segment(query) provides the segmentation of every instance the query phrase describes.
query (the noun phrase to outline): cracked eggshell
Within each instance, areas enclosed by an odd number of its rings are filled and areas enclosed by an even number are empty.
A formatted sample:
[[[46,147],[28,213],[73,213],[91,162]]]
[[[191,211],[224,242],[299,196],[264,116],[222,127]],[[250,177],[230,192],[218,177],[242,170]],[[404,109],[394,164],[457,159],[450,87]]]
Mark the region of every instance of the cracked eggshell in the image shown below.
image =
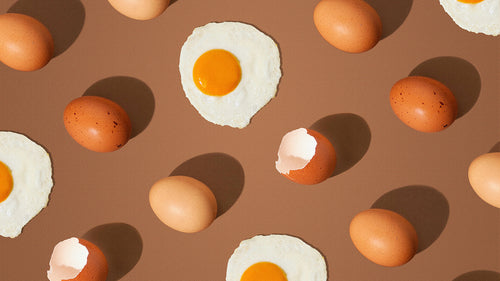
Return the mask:
[[[444,130],[452,124],[457,117],[458,107],[455,97],[449,88],[442,83],[432,78],[420,76],[411,76],[402,79],[395,83],[390,92],[390,103],[394,112],[399,119],[408,126],[418,131],[425,132],[436,132]]]
[[[73,237],[60,242],[55,246],[49,263],[50,268],[47,272],[47,276],[50,281],[85,281],[89,280],[98,281],[105,281],[108,274],[108,263],[103,253],[97,246],[90,242],[83,239]]]
[[[479,156],[472,161],[468,170],[468,176],[470,184],[475,192],[482,200],[495,207],[500,208],[500,152],[491,152]]]
[[[313,130],[303,128],[299,128],[288,133],[284,136],[279,147],[278,154],[278,159],[276,162],[276,168],[282,175],[296,183],[307,185],[317,184],[324,181],[332,175],[336,164],[336,153],[334,148],[330,141],[320,133]]]
[[[70,102],[67,106],[64,112],[64,124],[66,129],[69,134],[77,143],[90,150],[98,152],[109,152],[117,150],[125,145],[129,140],[131,133],[131,122],[128,115],[124,109],[113,101],[102,97],[94,96],[82,96]]]

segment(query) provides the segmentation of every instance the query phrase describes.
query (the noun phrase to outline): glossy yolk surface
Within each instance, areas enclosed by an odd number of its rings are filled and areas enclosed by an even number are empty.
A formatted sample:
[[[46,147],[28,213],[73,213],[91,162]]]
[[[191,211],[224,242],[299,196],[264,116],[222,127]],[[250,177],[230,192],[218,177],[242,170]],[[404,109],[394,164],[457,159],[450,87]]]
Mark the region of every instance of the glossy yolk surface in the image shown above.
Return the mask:
[[[205,94],[213,96],[223,96],[228,94],[236,88],[241,79],[241,68],[238,59],[231,53],[225,50],[219,49],[213,49],[202,54],[195,63],[193,69],[193,80],[198,89]]]
[[[10,170],[4,163],[0,161],[0,202],[3,202],[10,194],[13,188],[13,180],[12,175]]]
[[[484,0],[456,0],[463,3],[474,4],[482,2]]]
[[[286,281],[288,280],[284,271],[280,267],[273,263],[269,262],[260,262],[255,264],[254,264],[247,269],[243,274],[240,281]]]

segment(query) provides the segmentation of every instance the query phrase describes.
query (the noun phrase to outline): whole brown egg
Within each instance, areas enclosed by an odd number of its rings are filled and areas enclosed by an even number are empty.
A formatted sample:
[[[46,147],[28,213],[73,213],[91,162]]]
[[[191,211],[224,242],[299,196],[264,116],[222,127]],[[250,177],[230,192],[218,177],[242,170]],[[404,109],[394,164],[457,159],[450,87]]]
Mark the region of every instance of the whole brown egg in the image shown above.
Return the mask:
[[[381,38],[382,30],[382,22],[376,10],[363,0],[322,0],[315,6],[313,18],[316,28],[323,38],[330,44],[343,51],[353,53],[359,53],[367,51],[374,47]]]
[[[11,13],[0,15],[0,61],[14,69],[22,71],[32,71],[37,70],[43,67],[50,61],[53,56],[54,48],[54,42],[51,34],[47,28],[40,22],[34,18],[23,14]]]
[[[369,209],[359,213],[352,219],[349,230],[351,239],[353,243],[360,253],[368,259],[377,264],[389,267],[400,266],[410,261],[417,251],[418,241],[416,231],[413,225],[403,217],[395,212],[383,209]]]
[[[128,115],[124,109],[116,103],[108,99],[97,96],[82,96],[70,102],[65,109],[64,114],[64,124],[67,131],[74,140],[87,149],[98,152],[109,152],[114,151],[122,147],[128,142],[131,132],[131,122]]]

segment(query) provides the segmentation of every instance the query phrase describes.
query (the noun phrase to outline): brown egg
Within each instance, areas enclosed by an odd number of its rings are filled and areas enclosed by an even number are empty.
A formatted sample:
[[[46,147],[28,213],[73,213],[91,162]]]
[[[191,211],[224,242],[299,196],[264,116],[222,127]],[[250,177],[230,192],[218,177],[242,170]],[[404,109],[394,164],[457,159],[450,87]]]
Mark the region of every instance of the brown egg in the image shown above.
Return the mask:
[[[355,53],[359,53],[367,51],[374,47],[380,39],[382,32],[382,24],[379,15],[369,4],[362,0],[321,0],[316,6],[314,10],[313,20],[317,29],[323,38],[329,43],[337,48],[346,52]]]
[[[165,11],[169,4],[170,0],[107,0],[113,7],[115,9],[122,14],[130,18],[138,20],[149,20],[157,17]]]
[[[468,170],[468,175],[469,181],[473,189],[480,198],[489,204],[500,209],[500,152],[490,152],[482,155],[474,159],[471,163]]]
[[[395,83],[390,92],[390,101],[392,109],[398,118],[404,123],[415,130],[423,132],[437,132],[443,130],[451,125],[454,121],[458,112],[457,102],[450,89],[440,82],[431,78],[420,76],[411,76],[402,79]]]
[[[95,244],[83,239],[73,237],[60,242],[55,246],[49,263],[50,268],[46,275],[50,281],[86,281],[90,280],[97,281],[104,281],[107,279],[108,271],[108,263],[103,253]]]
[[[0,14],[0,61],[14,69],[22,71],[32,71],[40,69],[50,61],[53,55],[54,49],[54,44],[52,36],[47,28],[37,20],[29,16],[15,13]]]
[[[90,150],[98,152],[109,152],[114,151],[122,147],[128,142],[131,132],[131,122],[125,110],[114,102],[108,99],[96,96],[84,96],[76,99],[69,103],[64,112],[64,122],[66,129],[71,137],[82,146]]]
[[[217,205],[215,196],[209,188],[202,182],[191,177],[183,176],[169,176],[158,181],[150,188],[149,198],[150,206],[157,217],[166,225],[178,231],[188,233],[198,232],[207,228],[214,220],[217,214]]]
[[[288,133],[284,136],[278,150],[278,159],[276,162],[276,168],[282,175],[296,183],[308,185],[317,184],[324,181],[332,175],[336,165],[336,153],[334,147],[328,139],[318,132],[310,129],[300,128]]]
[[[351,240],[360,253],[368,259],[377,264],[390,267],[399,266],[408,262],[415,255],[418,245],[418,241],[416,231],[412,224],[402,216],[392,211],[381,209],[370,209],[357,214],[352,220],[349,228]]]

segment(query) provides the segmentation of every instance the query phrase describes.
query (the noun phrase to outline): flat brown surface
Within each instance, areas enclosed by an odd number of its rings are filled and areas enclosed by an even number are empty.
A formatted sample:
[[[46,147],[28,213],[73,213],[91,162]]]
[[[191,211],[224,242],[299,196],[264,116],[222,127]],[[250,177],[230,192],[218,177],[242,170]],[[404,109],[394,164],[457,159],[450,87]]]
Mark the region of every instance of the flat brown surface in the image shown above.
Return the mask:
[[[374,49],[362,54],[346,54],[327,44],[315,29],[311,15],[317,1],[256,0],[252,1],[216,0],[177,0],[158,18],[144,22],[128,19],[117,12],[104,0],[18,0],[2,0],[0,12],[15,11],[35,15],[48,25],[56,40],[56,56],[44,69],[26,74],[0,64],[0,129],[23,133],[46,148],[52,159],[54,185],[48,206],[25,227],[22,234],[14,239],[0,237],[0,281],[44,281],[52,249],[57,242],[72,236],[83,237],[95,242],[107,253],[110,264],[109,280],[150,281],[224,281],[227,260],[240,241],[258,234],[282,233],[299,237],[319,250],[327,260],[330,281],[446,281],[500,281],[500,211],[479,199],[467,181],[468,164],[479,154],[500,150],[500,38],[467,32],[456,26],[437,1],[368,1],[379,10],[385,28],[384,37]],[[239,21],[252,24],[273,38],[280,46],[283,73],[277,96],[256,115],[249,126],[242,130],[214,125],[204,120],[188,102],[181,87],[178,66],[180,48],[194,28],[213,21]],[[396,210],[413,222],[421,240],[419,252],[408,264],[395,268],[384,268],[364,259],[349,239],[348,226],[354,215],[373,206]],[[219,203],[219,216],[209,228],[197,234],[179,233],[162,224],[153,214],[148,201],[149,188],[157,180],[172,174],[192,175],[213,187]],[[72,140],[65,130],[62,117],[65,105],[81,95],[103,95],[118,101],[129,111],[134,127],[132,139],[120,151],[104,154],[88,151]],[[445,131],[430,134],[414,131],[397,119],[390,108],[388,91],[396,81],[411,74],[430,75],[448,84],[459,101],[459,118]],[[315,128],[334,140],[339,162],[335,176],[316,186],[300,186],[279,175],[274,167],[279,144],[284,133],[300,127]]]

